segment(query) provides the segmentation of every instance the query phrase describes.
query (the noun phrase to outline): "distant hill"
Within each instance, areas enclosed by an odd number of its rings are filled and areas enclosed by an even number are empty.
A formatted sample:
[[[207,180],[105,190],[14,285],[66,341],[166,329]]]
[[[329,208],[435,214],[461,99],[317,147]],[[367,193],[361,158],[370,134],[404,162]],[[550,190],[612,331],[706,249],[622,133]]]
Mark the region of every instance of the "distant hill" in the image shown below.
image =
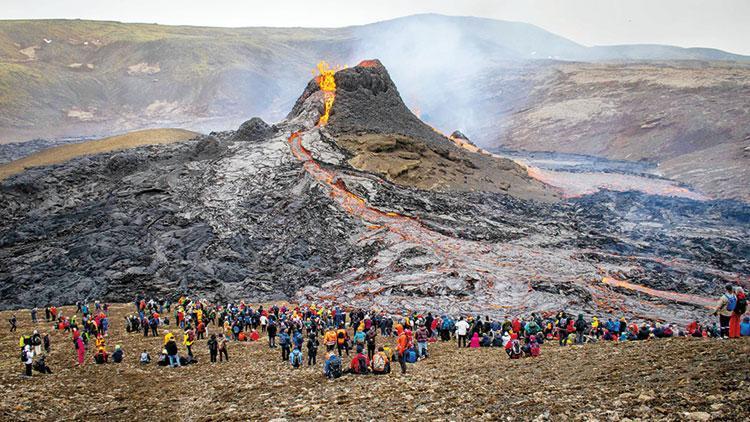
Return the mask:
[[[5,164],[0,164],[0,180],[22,172],[26,169],[33,167],[45,166],[62,163],[78,157],[132,148],[145,145],[165,144],[193,139],[200,134],[180,129],[150,129],[131,132],[98,140],[93,140],[77,143],[72,143],[45,149],[22,158]]]
[[[0,21],[0,142],[49,137],[100,135],[147,127],[181,126],[202,131],[233,128],[253,114],[277,122],[288,111],[318,60],[351,65],[364,58],[377,57],[389,68],[409,105],[438,117],[431,120],[438,127],[455,123],[439,117],[452,107],[430,101],[437,88],[460,101],[474,101],[475,91],[458,93],[446,89],[452,78],[478,74],[500,63],[551,60],[595,61],[602,60],[727,60],[746,61],[750,58],[708,49],[687,49],[665,46],[586,47],[529,24],[470,17],[452,17],[437,15],[418,15],[361,26],[333,29],[279,28],[213,28],[71,20]]]

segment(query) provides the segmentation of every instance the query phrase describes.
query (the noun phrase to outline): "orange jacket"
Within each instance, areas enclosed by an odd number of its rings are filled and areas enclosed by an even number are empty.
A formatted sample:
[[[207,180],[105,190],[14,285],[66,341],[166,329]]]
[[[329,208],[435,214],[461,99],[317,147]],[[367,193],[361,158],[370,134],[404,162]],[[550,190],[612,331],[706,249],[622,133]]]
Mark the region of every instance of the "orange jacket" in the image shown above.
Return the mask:
[[[397,342],[397,347],[400,354],[404,354],[407,349],[411,348],[411,339],[405,334],[407,333],[403,333],[398,337]]]
[[[324,338],[324,344],[331,346],[336,344],[337,335],[336,331],[332,330],[330,330],[325,333]]]

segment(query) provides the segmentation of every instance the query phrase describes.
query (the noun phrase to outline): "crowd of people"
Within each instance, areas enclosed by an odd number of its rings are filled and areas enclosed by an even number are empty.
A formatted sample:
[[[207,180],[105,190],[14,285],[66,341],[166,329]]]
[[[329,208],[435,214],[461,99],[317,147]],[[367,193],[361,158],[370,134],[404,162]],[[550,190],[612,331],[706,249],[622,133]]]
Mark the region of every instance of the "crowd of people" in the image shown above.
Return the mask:
[[[196,342],[205,343],[212,363],[229,362],[228,344],[232,342],[252,342],[267,338],[268,349],[279,352],[279,359],[293,368],[317,366],[319,349],[324,346],[323,374],[329,378],[337,378],[344,374],[388,374],[397,363],[401,373],[406,373],[408,364],[429,358],[431,343],[454,341],[459,348],[502,348],[510,359],[540,356],[542,343],[553,343],[564,346],[603,341],[637,341],[678,336],[732,338],[750,335],[750,317],[742,317],[747,309],[747,301],[743,288],[728,286],[715,311],[720,321],[709,325],[694,321],[683,328],[657,322],[629,322],[626,318],[588,319],[582,314],[570,315],[562,311],[555,314],[538,314],[492,319],[488,316],[452,316],[413,312],[397,316],[380,311],[351,310],[338,306],[251,306],[243,302],[221,305],[180,296],[173,305],[169,300],[137,299],[133,302],[133,312],[125,317],[125,330],[132,335],[163,337],[161,352],[156,362],[160,366],[178,367],[198,363],[193,352]],[[86,350],[93,350],[92,359],[95,364],[120,363],[126,356],[120,344],[108,352],[109,306],[96,301],[92,306],[78,302],[75,314],[68,316],[54,306],[45,308],[45,321],[52,322],[54,330],[71,335],[77,366],[85,365]],[[25,376],[31,376],[33,368],[44,374],[52,372],[44,359],[50,350],[50,336],[35,331],[30,335],[21,336],[19,343]],[[148,350],[142,350],[139,362],[145,366],[153,361]],[[11,332],[17,331],[17,320],[15,315],[9,320]],[[37,322],[37,309],[31,311],[32,322]]]

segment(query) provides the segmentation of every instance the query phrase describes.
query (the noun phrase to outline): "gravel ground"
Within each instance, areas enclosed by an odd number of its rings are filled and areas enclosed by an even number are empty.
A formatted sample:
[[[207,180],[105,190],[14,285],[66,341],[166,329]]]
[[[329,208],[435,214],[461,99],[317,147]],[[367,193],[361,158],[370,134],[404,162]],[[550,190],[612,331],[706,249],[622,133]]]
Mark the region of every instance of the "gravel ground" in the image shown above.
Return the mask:
[[[134,420],[266,420],[280,418],[291,420],[320,419],[365,420],[382,419],[437,420],[496,419],[519,420],[748,420],[750,397],[750,339],[730,341],[677,339],[618,344],[613,343],[561,348],[547,343],[540,358],[510,361],[500,349],[457,350],[454,343],[433,343],[430,358],[409,366],[406,377],[396,373],[380,377],[347,375],[336,381],[326,381],[321,374],[321,365],[296,371],[280,361],[278,349],[270,352],[264,340],[257,343],[232,343],[229,347],[230,363],[210,364],[204,339],[193,347],[199,363],[177,369],[138,365],[138,353],[147,348],[153,357],[159,352],[161,339],[126,333],[121,320],[131,309],[129,305],[114,305],[110,312],[113,327],[107,342],[110,350],[120,343],[127,354],[123,363],[98,366],[88,363],[83,369],[73,368],[74,352],[68,334],[52,333],[52,349],[48,361],[55,374],[24,379],[18,357],[18,335],[37,329],[45,333],[50,324],[30,324],[28,311],[18,311],[19,333],[4,332],[0,337],[0,385],[7,396],[0,402],[0,420]],[[4,322],[12,313],[1,312]],[[74,310],[66,307],[63,311],[69,315]]]

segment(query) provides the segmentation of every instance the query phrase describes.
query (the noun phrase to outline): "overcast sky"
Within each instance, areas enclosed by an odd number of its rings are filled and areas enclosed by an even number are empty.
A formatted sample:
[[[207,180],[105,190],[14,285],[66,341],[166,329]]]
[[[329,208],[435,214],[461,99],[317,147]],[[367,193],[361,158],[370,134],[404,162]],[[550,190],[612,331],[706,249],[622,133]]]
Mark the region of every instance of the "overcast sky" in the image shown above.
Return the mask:
[[[431,12],[452,15],[477,16],[531,23],[585,45],[640,43],[668,44],[686,47],[710,47],[750,56],[750,0],[450,0],[343,0],[339,1],[321,0],[119,0],[0,0],[0,19],[71,18],[211,26],[277,26],[336,27],[367,23],[411,14]]]

